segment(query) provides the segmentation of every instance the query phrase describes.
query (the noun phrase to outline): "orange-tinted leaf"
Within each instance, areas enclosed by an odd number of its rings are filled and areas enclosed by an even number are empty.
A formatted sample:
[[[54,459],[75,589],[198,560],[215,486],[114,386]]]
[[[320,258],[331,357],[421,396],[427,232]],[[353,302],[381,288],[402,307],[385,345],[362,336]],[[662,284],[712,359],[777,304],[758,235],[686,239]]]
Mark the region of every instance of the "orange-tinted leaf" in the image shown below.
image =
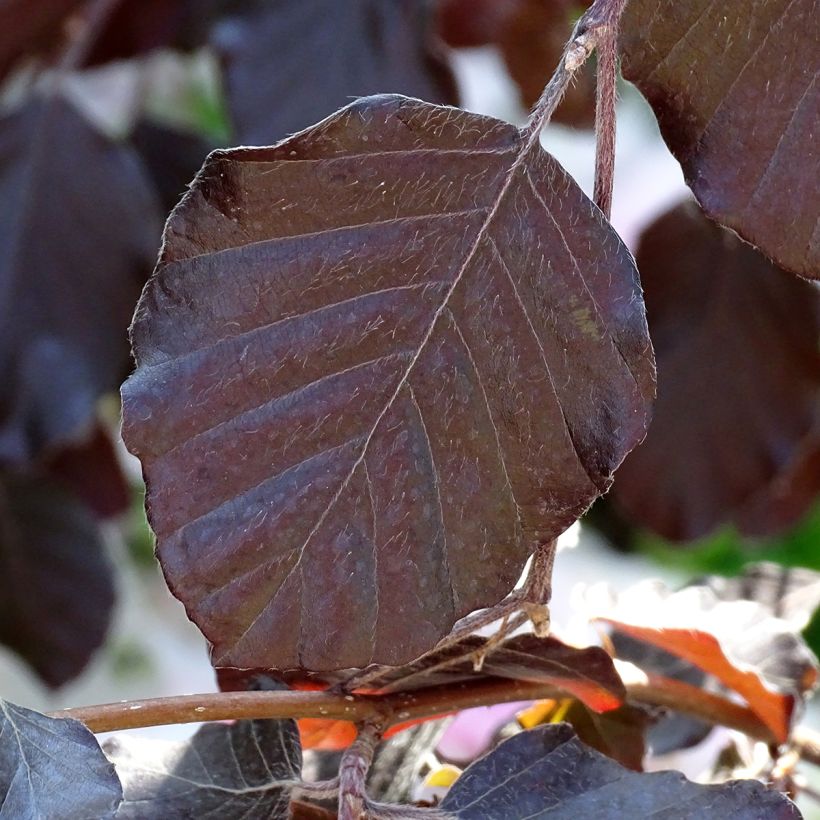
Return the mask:
[[[720,601],[709,587],[693,586],[671,593],[661,585],[648,582],[633,587],[620,595],[616,603],[600,608],[598,619],[613,625],[620,631],[658,647],[687,661],[712,675],[729,688],[741,695],[781,743],[787,739],[797,706],[818,681],[817,660],[789,624],[771,616],[765,607],[750,601]]]
[[[303,749],[328,750],[341,750],[346,748],[356,739],[357,731],[355,724],[347,721],[307,718],[297,720],[302,745]]]

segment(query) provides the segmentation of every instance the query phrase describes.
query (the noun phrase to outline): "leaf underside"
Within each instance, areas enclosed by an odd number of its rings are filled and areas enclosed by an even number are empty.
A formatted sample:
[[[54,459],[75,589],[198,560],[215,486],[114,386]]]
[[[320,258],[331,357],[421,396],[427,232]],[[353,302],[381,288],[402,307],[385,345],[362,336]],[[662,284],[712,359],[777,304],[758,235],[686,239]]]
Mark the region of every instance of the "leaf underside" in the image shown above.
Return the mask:
[[[721,683],[742,696],[780,742],[785,742],[803,700],[818,681],[817,660],[792,625],[775,616],[764,606],[748,600],[721,601],[710,587],[693,585],[671,593],[660,583],[646,582],[629,589],[619,595],[616,606],[597,613],[620,632],[669,652],[717,678]],[[646,611],[652,611],[652,622],[647,624]]]
[[[602,216],[552,158],[514,128],[495,120],[394,95],[359,100],[318,125],[272,148],[214,152],[168,223],[160,263],[139,304],[131,334],[138,370],[123,387],[125,440],[142,460],[148,486],[147,504],[166,580],[213,645],[216,665],[324,670],[408,661],[431,648],[462,615],[498,601],[510,590],[536,543],[556,537],[607,487],[617,464],[644,434],[655,372],[637,277],[631,257]]]
[[[622,20],[623,75],[637,85],[655,110],[665,140],[684,168],[685,178],[708,215],[738,232],[781,266],[806,277],[820,278],[820,234],[815,197],[820,176],[820,153],[816,150],[815,135],[820,108],[820,51],[817,47],[817,0],[733,0],[719,3],[711,0],[631,0]]]
[[[208,817],[241,817],[245,820],[270,820],[289,817],[290,787],[301,774],[301,752],[296,722],[288,720],[236,721],[230,725],[214,723],[202,726],[190,740],[183,742],[166,742],[126,736],[111,738],[104,743],[105,752],[115,765],[124,787],[124,801],[117,815],[118,820],[140,820],[147,817],[169,820]]]
[[[114,817],[122,797],[122,788],[113,767],[107,760],[93,734],[76,720],[51,718],[37,712],[0,700],[0,819],[5,820],[92,820],[107,820]]]

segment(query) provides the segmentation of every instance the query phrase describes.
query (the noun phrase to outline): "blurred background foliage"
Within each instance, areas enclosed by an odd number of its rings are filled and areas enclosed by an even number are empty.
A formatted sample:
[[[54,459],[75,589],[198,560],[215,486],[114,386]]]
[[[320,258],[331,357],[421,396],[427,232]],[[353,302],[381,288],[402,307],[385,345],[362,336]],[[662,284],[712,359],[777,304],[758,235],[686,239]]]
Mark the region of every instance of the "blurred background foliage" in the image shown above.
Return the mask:
[[[364,93],[403,92],[520,122],[557,62],[572,25],[587,4],[567,0],[417,0],[407,1],[254,0],[125,0],[114,4],[98,29],[92,16],[99,3],[0,0],[0,197],[0,556],[0,668],[3,696],[39,708],[215,688],[204,642],[162,583],[145,517],[139,467],[119,441],[117,386],[130,370],[126,334],[129,317],[160,246],[159,226],[212,148],[237,144],[274,142]],[[717,456],[713,435],[702,435],[702,453],[671,438],[646,441],[661,455],[641,473],[628,505],[620,503],[619,484],[584,517],[575,556],[557,562],[572,568],[564,586],[616,578],[622,584],[659,572],[676,586],[703,575],[737,575],[759,561],[820,571],[820,476],[816,420],[820,399],[818,289],[775,268],[756,251],[720,233],[719,241],[732,261],[704,273],[717,279],[731,266],[759,269],[786,304],[801,303],[809,316],[801,329],[756,356],[713,343],[728,370],[748,368],[748,384],[727,384],[725,390],[693,377],[689,404],[678,412],[713,429],[716,422],[699,410],[721,405],[726,434],[718,481],[738,489],[729,500],[710,498],[709,526],[695,538],[675,538],[648,526],[661,494],[680,501],[675,520],[682,521],[713,490],[701,478],[703,461]],[[679,167],[666,148],[647,105],[633,87],[622,82],[613,222],[641,263],[640,246],[648,227],[689,196]],[[577,83],[542,140],[589,193],[592,187],[594,66]],[[111,176],[111,192],[122,204],[107,213],[85,207],[99,193],[88,180],[104,154],[132,171],[145,191],[146,221],[128,212],[136,187]],[[136,230],[143,235],[129,245],[133,264],[119,279],[101,248],[107,234]],[[788,373],[796,358],[806,377],[795,387],[756,377],[756,368]],[[756,335],[783,317],[758,304],[745,319]],[[71,143],[58,100],[80,116],[83,145]],[[729,428],[752,407],[759,411],[748,427],[761,441],[732,437]],[[693,349],[686,368],[695,375],[713,366],[711,356]],[[820,619],[816,613],[804,633],[815,652],[820,651]],[[739,321],[728,302],[717,320],[730,331]],[[664,348],[658,341],[660,392],[665,389]],[[116,304],[95,301],[102,279]],[[745,460],[746,447],[758,454],[751,474]],[[710,297],[698,293],[695,308],[707,310]],[[755,498],[754,516],[737,512]],[[671,350],[689,331],[672,332]]]

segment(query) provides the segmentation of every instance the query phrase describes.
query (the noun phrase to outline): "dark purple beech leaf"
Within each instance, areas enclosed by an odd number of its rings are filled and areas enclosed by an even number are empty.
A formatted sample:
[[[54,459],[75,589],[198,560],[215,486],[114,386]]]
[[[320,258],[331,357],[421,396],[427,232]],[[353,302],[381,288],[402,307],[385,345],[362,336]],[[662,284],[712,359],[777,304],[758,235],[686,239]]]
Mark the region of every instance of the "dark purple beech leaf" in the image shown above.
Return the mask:
[[[93,734],[80,723],[70,719],[58,719],[0,700],[0,820],[107,820],[114,817],[122,799],[122,787],[112,765],[106,758]]]
[[[512,588],[535,544],[557,537],[610,484],[612,472],[645,431],[655,378],[639,285],[631,257],[604,218],[535,138],[496,120],[397,96],[361,99],[316,126],[271,148],[214,152],[167,224],[160,262],[139,304],[131,332],[138,370],[123,387],[124,437],[141,460],[148,483],[147,505],[167,581],[212,644],[215,666],[324,669],[404,664],[433,647],[462,615],[499,601]]]
[[[671,209],[644,232],[637,254],[658,367],[658,398],[648,436],[620,468],[613,495],[633,523],[649,528],[668,539],[685,540],[700,537],[742,512],[742,508],[803,456],[804,443],[815,423],[820,395],[820,295],[816,287],[777,268],[754,249],[707,219],[692,201]],[[766,531],[766,517],[758,512],[758,527]],[[779,521],[778,505],[772,505],[771,514]]]
[[[241,818],[245,820],[283,820],[289,817],[290,793],[293,784],[301,775],[302,758],[298,732],[294,720],[258,720],[204,725],[186,742],[161,741],[126,736],[110,738],[102,746],[113,763],[123,784],[124,799],[116,820],[143,820],[148,817],[166,820],[185,820],[208,817]]]
[[[62,25],[70,14],[80,8],[85,0],[0,0],[0,79],[4,76],[17,60],[27,54],[47,47],[59,38]]]
[[[484,659],[480,671],[475,671],[472,657],[485,645],[485,639],[473,635],[449,648],[433,652],[406,666],[385,671],[385,675],[371,684],[374,689],[393,692],[406,692],[470,680],[493,677],[527,681],[552,683],[596,711],[603,712],[617,708],[625,701],[626,691],[609,655],[599,647],[576,648],[565,644],[554,638],[540,638],[530,633],[511,638],[489,652]],[[466,656],[462,662],[452,662],[458,656]]]
[[[94,129],[58,92],[30,99],[23,107],[0,119],[0,197],[5,205],[0,213],[0,463],[26,463],[48,449],[74,441],[88,429],[95,416],[95,403],[101,393],[116,388],[128,363],[126,325],[156,252],[160,231],[159,209],[149,183],[135,155],[126,146],[113,143]]]
[[[0,474],[0,641],[20,655],[47,685],[56,688],[77,676],[104,640],[114,602],[112,569],[106,556],[97,524],[87,509],[56,483],[36,477],[4,472]]]
[[[820,177],[820,152],[816,151],[815,132],[820,110],[820,91],[817,87],[820,53],[817,47],[817,0],[734,0],[718,3],[707,0],[631,0],[623,16],[621,44],[624,76],[636,83],[655,110],[665,141],[683,166],[685,177],[707,214],[740,234],[783,267],[807,277],[820,278],[820,234],[817,229],[817,188]]]
[[[226,94],[238,142],[248,145],[266,145],[310,125],[356,97],[383,92],[397,92],[436,103],[457,103],[456,82],[434,39],[429,9],[422,0],[287,0],[270,3],[243,3],[235,14],[226,15],[213,28],[210,39],[224,65]]]
[[[582,744],[567,724],[554,724],[523,732],[502,743],[496,749],[474,763],[459,777],[439,807],[457,820],[523,820],[528,817],[554,820],[611,820],[615,818],[660,818],[674,820],[800,820],[800,812],[786,797],[756,781],[731,781],[718,785],[702,785],[691,782],[678,772],[636,773]]]
[[[66,490],[78,498],[99,518],[110,518],[125,512],[130,506],[131,490],[118,459],[114,443],[104,426],[97,423],[84,440],[67,446],[49,455],[43,464],[44,472],[61,483]]]
[[[812,506],[820,495],[820,409],[819,405],[814,427],[801,441],[798,452],[792,457],[784,470],[780,471],[773,481],[756,493],[735,512],[734,522],[741,533],[754,536],[776,535],[797,523]]]

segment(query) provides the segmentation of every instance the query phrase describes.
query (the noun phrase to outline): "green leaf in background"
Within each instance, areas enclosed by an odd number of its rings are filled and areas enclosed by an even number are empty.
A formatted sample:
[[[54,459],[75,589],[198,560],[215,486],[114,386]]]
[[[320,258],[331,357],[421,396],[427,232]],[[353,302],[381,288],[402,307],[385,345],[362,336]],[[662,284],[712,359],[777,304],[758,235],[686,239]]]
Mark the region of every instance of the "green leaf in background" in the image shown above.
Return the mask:
[[[770,561],[789,567],[804,567],[820,571],[820,503],[817,503],[797,525],[782,535],[759,539],[744,537],[731,526],[725,527],[706,537],[687,543],[684,548],[648,532],[642,531],[635,536],[635,549],[666,567],[693,574],[709,574],[732,575],[740,573],[746,565],[761,561]]]

